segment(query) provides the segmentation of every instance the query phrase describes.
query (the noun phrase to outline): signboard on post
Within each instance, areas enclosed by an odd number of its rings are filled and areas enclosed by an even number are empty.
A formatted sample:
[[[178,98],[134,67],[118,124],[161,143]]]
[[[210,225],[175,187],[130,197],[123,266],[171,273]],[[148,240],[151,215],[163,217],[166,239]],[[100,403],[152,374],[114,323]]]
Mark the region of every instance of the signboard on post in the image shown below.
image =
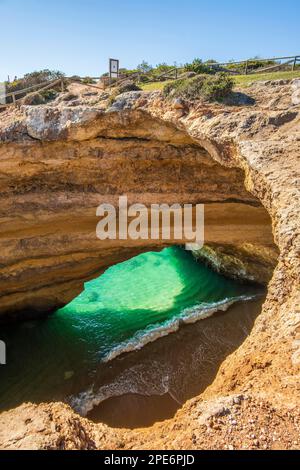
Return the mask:
[[[109,77],[112,78],[118,78],[119,74],[119,60],[115,59],[109,59]]]

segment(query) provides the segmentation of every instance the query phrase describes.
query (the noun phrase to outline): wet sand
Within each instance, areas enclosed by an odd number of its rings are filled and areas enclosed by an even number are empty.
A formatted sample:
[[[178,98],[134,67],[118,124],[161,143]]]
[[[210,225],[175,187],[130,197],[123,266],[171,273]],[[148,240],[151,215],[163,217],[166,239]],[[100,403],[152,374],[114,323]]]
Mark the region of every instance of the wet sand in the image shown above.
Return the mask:
[[[82,405],[94,408],[86,414],[90,419],[96,422],[103,422],[113,427],[133,428],[150,426],[155,422],[171,418],[182,405],[189,399],[202,393],[208,385],[212,383],[220,366],[226,357],[237,349],[250,333],[255,321],[261,310],[265,295],[258,300],[243,302],[234,305],[225,312],[220,312],[211,317],[190,325],[183,325],[179,331],[145,346],[140,350],[122,356],[112,361],[99,370],[92,394],[84,399]]]

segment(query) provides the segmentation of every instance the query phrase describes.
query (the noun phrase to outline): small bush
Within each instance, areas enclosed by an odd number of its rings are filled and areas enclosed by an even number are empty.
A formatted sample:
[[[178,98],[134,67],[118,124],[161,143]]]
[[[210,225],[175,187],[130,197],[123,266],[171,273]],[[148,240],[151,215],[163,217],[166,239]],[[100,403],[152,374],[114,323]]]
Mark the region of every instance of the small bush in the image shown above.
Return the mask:
[[[139,80],[142,83],[147,83],[151,81],[151,77],[146,75],[140,75]]]
[[[230,76],[225,73],[219,73],[213,76],[203,74],[190,79],[180,80],[175,81],[166,85],[163,90],[164,96],[168,97],[181,98],[190,101],[195,101],[199,100],[208,101],[220,101],[227,97],[231,94],[234,85],[234,81]]]
[[[267,60],[261,61],[263,60],[258,60],[258,58],[248,59],[248,71],[253,71],[270,66],[274,66],[278,63],[277,62],[271,59],[272,60]],[[244,72],[246,65],[245,63],[237,64],[232,63],[234,64],[230,64],[226,65],[226,69],[230,70],[234,70],[239,72],[242,73]]]
[[[48,69],[25,74],[23,78],[18,79],[13,82],[9,83],[6,82],[8,92],[11,92],[20,90],[36,85],[59,79],[64,77],[64,74],[58,71],[52,71]]]
[[[120,94],[131,91],[141,91],[141,88],[133,82],[131,81],[127,81],[125,82],[116,88],[116,91]]]
[[[187,72],[194,72],[197,74],[212,74],[216,73],[215,70],[206,63],[203,63],[202,59],[196,58],[192,63],[188,63],[184,65],[184,70]]]
[[[71,80],[80,81],[81,79],[81,77],[77,75],[74,75],[70,77]]]
[[[112,94],[111,94],[109,98],[107,103],[107,107],[108,107],[112,106],[115,102],[116,100],[116,96],[118,95]]]
[[[276,61],[272,60],[267,60],[261,61],[255,58],[248,61],[248,69],[252,70],[256,70],[262,68],[264,68],[270,66],[274,66],[277,64]]]
[[[142,63],[137,66],[137,71],[143,73],[148,73],[152,71],[153,69],[152,65],[145,61],[142,62]]]
[[[124,67],[119,69],[119,73],[123,75],[123,74],[126,75],[127,75],[137,72],[137,70],[131,70]]]
[[[174,96],[177,90],[184,86],[186,84],[187,80],[185,79],[179,79],[172,82],[166,84],[163,89],[163,93],[165,97],[170,96]]]
[[[49,101],[53,100],[57,97],[58,93],[57,91],[53,89],[48,89],[50,90],[45,90],[40,92],[41,96],[47,101]]]
[[[94,82],[94,80],[90,77],[85,77],[82,79],[82,83],[85,84],[93,84]]]
[[[220,101],[229,96],[232,92],[235,83],[232,77],[231,77],[225,73],[220,73],[209,79],[204,81],[202,91],[203,91],[203,95],[207,100],[212,101]]]

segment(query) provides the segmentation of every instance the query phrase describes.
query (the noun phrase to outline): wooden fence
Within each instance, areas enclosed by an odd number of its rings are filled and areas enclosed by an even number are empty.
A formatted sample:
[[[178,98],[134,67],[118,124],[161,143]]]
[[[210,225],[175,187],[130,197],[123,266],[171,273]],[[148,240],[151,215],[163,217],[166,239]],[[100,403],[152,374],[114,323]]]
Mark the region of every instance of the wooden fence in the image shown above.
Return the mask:
[[[24,99],[24,97],[30,94],[38,92],[45,91],[49,89],[60,87],[61,92],[65,91],[68,84],[71,83],[77,83],[81,85],[87,85],[91,87],[103,90],[103,86],[100,87],[89,83],[87,84],[82,81],[83,80],[63,77],[63,78],[53,80],[34,85],[29,87],[11,92],[5,94],[0,96],[2,99],[6,100],[7,98],[11,98],[11,103],[0,104],[0,109],[5,108],[12,105],[16,105]],[[91,80],[100,80],[100,77],[95,77]],[[22,97],[18,99],[19,96],[23,96]]]
[[[206,64],[213,68],[223,68],[230,73],[235,74],[246,74],[244,75],[259,73],[264,73],[271,72],[277,69],[279,70],[291,66],[291,70],[295,70],[298,61],[300,63],[300,54],[295,56],[290,56],[280,57],[268,59],[250,59],[242,61],[222,63],[218,63]],[[270,65],[269,66],[251,70],[251,63],[257,63],[274,62],[278,63]],[[241,71],[227,68],[233,66],[241,67]]]
[[[120,84],[128,80],[132,80],[138,83],[142,81],[146,78],[147,82],[152,81],[176,80],[184,71],[183,67],[174,67],[158,76],[154,76],[150,72],[146,73],[138,72],[130,74],[120,74],[118,78],[111,79],[109,76],[95,77],[90,77],[91,80],[99,82],[99,84],[91,83],[87,83],[84,78],[76,77],[78,78],[66,77],[43,83],[34,85],[25,89],[14,91],[0,96],[5,102],[7,98],[11,98],[11,103],[0,104],[0,109],[6,108],[7,106],[16,105],[27,95],[34,92],[47,90],[59,86],[63,92],[68,83],[76,83],[80,85],[84,85],[101,90],[116,84]],[[235,75],[247,75],[263,73],[267,73],[278,70],[288,69],[295,70],[298,62],[300,63],[300,55],[290,56],[265,59],[250,59],[242,61],[222,63],[204,63],[204,65],[214,70],[223,71]],[[274,62],[270,65],[259,68],[252,68],[251,65],[253,62],[258,63]],[[18,99],[19,95],[23,97]]]
[[[6,100],[8,98],[12,98],[12,103],[5,103],[0,105],[0,109],[12,105],[16,105],[18,101],[21,101],[24,97],[25,96],[33,92],[41,91],[45,91],[52,88],[56,87],[59,85],[61,86],[61,90],[64,91],[65,88],[64,79],[57,79],[55,80],[46,82],[39,84],[34,85],[30,87],[23,89],[14,91],[3,95],[4,96],[0,96]],[[17,97],[23,95],[21,99],[17,99]]]
[[[213,70],[222,71],[234,75],[246,75],[263,73],[267,73],[278,70],[288,69],[295,70],[297,63],[300,62],[300,55],[292,56],[278,57],[267,59],[250,59],[241,61],[221,63],[203,63],[203,65]],[[151,71],[146,73],[138,72],[131,74],[122,74],[116,79],[111,79],[109,76],[100,78],[104,86],[105,87],[130,79],[139,83],[144,79],[148,81],[160,81],[176,79],[186,70],[182,67],[174,67],[158,76],[153,75]],[[258,68],[253,68],[253,63],[263,63],[272,62],[271,65],[265,66]]]

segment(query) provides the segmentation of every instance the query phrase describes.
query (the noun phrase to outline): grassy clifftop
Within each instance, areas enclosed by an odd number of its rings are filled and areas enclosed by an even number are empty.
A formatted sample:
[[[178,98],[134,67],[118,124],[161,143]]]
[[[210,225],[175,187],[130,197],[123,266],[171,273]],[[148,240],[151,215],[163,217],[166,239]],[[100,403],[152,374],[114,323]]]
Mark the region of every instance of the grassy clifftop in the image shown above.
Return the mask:
[[[237,87],[245,87],[250,86],[250,84],[256,81],[267,80],[289,79],[296,78],[300,77],[300,69],[295,71],[277,72],[261,74],[241,75],[233,76],[233,78]],[[148,91],[161,90],[168,83],[173,82],[171,81],[159,82],[155,82],[144,84],[139,85],[144,91]]]

